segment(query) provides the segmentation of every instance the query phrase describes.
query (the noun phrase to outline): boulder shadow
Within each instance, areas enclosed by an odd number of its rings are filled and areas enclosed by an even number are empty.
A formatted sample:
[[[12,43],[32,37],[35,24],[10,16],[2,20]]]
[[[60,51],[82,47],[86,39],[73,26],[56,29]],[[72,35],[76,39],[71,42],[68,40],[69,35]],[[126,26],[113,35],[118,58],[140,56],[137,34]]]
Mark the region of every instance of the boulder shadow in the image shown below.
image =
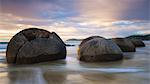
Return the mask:
[[[67,74],[68,73],[64,72],[59,71],[61,72],[55,71],[45,71],[43,74],[44,79],[45,79],[48,84],[65,84],[65,83],[67,80]]]
[[[44,73],[40,70],[42,69],[38,69],[24,68],[17,68],[15,69],[9,69],[7,77],[8,79],[8,84],[46,84],[45,78],[44,80],[42,73]]]
[[[122,54],[124,55],[123,56],[125,60],[132,59],[134,58],[135,52],[126,52]]]
[[[118,66],[122,65],[123,61],[124,60],[118,60],[120,61],[116,61],[102,62],[91,62],[93,63],[87,62],[83,62],[81,61],[79,62],[80,66],[88,68],[99,68],[103,67],[103,68],[107,67],[111,67]]]

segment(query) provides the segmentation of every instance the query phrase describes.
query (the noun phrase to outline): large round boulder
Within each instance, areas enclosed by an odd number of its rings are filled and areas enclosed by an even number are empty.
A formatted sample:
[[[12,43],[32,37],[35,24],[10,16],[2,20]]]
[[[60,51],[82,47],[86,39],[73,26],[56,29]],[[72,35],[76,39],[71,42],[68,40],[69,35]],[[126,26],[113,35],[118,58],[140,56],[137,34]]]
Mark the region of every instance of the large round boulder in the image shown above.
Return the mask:
[[[124,38],[112,38],[112,41],[116,43],[120,48],[123,52],[135,52],[136,51],[136,47],[134,45],[131,41],[131,40]]]
[[[115,43],[110,40],[106,40],[105,38],[100,37],[96,38],[98,37],[94,38],[93,38],[89,40],[86,41],[84,40],[83,39],[84,43],[81,43],[83,44],[79,46],[78,55],[78,59],[82,61],[89,62],[101,62],[110,61],[121,60],[123,57],[122,51],[120,49]]]
[[[7,61],[8,63],[13,64],[26,64],[42,62],[56,60],[61,59],[65,59],[66,57],[66,48],[64,43],[58,35],[54,32],[49,32],[45,30],[41,29],[34,28],[30,28],[21,31],[14,36],[12,38],[8,44],[6,53]]]
[[[135,46],[136,47],[145,47],[145,45],[143,41],[139,39],[130,39],[131,41]]]

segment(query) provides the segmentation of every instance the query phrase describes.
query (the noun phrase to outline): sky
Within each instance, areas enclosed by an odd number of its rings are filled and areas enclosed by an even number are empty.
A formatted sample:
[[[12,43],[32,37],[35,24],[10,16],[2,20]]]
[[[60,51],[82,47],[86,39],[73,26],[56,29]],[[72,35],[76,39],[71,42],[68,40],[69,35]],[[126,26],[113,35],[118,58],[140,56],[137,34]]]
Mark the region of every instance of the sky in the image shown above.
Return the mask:
[[[45,29],[51,32],[55,32],[64,40],[66,40],[72,38],[85,38],[93,35],[97,35],[102,36],[106,38],[123,37],[135,34],[150,34],[150,23],[149,18],[150,20],[150,0],[0,0],[0,41],[9,41],[13,35],[22,30],[28,28],[38,28]]]

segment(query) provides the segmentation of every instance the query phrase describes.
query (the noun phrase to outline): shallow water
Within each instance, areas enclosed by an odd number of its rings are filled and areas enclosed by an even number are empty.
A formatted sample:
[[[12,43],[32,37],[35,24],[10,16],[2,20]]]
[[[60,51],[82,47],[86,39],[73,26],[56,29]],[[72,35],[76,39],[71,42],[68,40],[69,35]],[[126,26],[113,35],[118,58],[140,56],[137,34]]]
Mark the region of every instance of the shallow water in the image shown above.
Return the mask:
[[[136,52],[134,53],[124,53],[124,60],[122,61],[113,62],[101,63],[89,63],[81,62],[77,60],[77,46],[73,47],[67,47],[67,51],[68,51],[66,60],[60,60],[51,62],[47,62],[35,64],[27,65],[7,65],[5,57],[5,53],[0,53],[0,84],[149,84],[150,82],[150,60],[149,62],[150,54],[150,41],[145,41],[146,45],[146,47],[139,48],[138,47]]]

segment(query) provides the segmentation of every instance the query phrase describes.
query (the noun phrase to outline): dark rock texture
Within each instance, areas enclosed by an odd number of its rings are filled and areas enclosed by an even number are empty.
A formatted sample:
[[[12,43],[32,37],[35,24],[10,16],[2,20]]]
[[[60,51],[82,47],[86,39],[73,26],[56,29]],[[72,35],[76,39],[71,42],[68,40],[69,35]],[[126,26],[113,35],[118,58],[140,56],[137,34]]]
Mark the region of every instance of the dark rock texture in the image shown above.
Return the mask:
[[[145,45],[143,41],[139,39],[130,39],[128,40],[132,40],[131,41],[135,46],[136,47],[145,47]]]
[[[95,38],[104,38],[100,36],[93,36],[83,39],[79,46],[83,46],[81,45],[88,41]]]
[[[131,41],[131,40],[124,38],[112,38],[112,41],[116,43],[120,48],[123,52],[135,52],[136,51],[136,47],[134,45]]]
[[[117,45],[110,40],[106,40],[105,38],[99,37],[89,37],[88,39],[90,40],[82,40],[85,41],[81,43],[83,44],[79,46],[78,57],[79,60],[87,62],[99,62],[112,61],[121,60],[123,57],[122,51],[120,49]]]
[[[74,46],[76,45],[66,44],[66,46]]]
[[[51,33],[45,30],[41,29],[33,28],[28,28],[30,29],[26,29],[22,31],[21,31],[14,36],[13,37],[8,44],[6,53],[7,61],[8,63],[13,64],[26,64],[42,62],[56,60],[61,59],[65,59],[66,57],[66,48],[64,43],[61,39],[57,34],[53,32]]]

